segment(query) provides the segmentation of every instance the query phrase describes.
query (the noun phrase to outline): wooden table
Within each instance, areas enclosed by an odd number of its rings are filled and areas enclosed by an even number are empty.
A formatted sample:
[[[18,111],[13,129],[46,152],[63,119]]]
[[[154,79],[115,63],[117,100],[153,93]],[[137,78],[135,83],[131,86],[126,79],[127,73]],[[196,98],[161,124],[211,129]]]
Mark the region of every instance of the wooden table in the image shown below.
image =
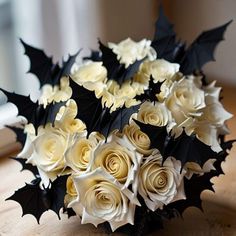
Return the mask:
[[[59,221],[55,213],[48,211],[41,218],[39,226],[32,215],[27,215],[22,218],[22,212],[19,204],[13,201],[3,201],[8,197],[17,189],[23,186],[25,182],[29,182],[33,177],[31,173],[27,171],[20,172],[20,164],[7,158],[1,158],[0,165],[0,178],[1,182],[0,187],[0,236],[15,236],[52,235],[82,235],[107,235],[102,227],[98,229],[91,225],[80,225],[80,218],[74,217],[67,219],[67,215],[62,215],[62,220]],[[184,214],[184,219],[174,219],[165,223],[165,229],[152,234],[155,235],[203,235],[236,235],[236,145],[234,145],[230,155],[225,163],[223,163],[223,168],[226,174],[217,178],[213,178],[214,186],[216,193],[205,191],[202,194],[204,214],[199,210],[192,207],[186,210]],[[236,115],[236,88],[225,88],[223,101],[227,110]],[[228,123],[232,133],[228,138],[236,138],[236,118],[232,118]],[[119,235],[117,233],[113,235]]]

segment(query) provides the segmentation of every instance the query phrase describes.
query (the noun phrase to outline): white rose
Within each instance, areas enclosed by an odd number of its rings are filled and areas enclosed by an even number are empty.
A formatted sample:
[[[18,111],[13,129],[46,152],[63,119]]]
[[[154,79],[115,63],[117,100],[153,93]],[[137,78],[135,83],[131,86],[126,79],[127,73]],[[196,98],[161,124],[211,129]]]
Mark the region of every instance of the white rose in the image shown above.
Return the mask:
[[[219,127],[223,126],[225,121],[233,117],[233,115],[226,111],[221,103],[215,97],[211,96],[207,96],[206,99],[206,107],[202,109],[203,114],[202,115],[199,119],[199,120],[204,121],[206,121],[213,125],[217,126],[215,127]]]
[[[67,207],[70,203],[76,199],[78,195],[73,181],[72,176],[70,176],[67,178],[66,187],[66,193],[64,201],[66,206]]]
[[[152,75],[154,82],[163,82],[164,80],[171,79],[179,70],[179,64],[173,63],[171,63],[163,59],[158,59],[160,60],[150,61],[152,62],[147,62],[148,72],[150,77]]]
[[[128,188],[132,183],[132,187],[134,194],[133,196],[136,197],[137,189],[137,173],[142,156],[138,153],[136,151],[133,145],[125,140],[114,135],[113,135],[108,138],[107,143],[99,145],[95,150],[93,154],[93,159],[91,162],[91,169],[95,169],[99,167],[103,168],[105,171],[113,176],[122,184],[124,188]]]
[[[203,121],[199,121],[195,120],[194,122],[193,119],[190,123],[185,129],[186,134],[190,136],[190,135],[195,134],[198,139],[202,142],[211,147],[212,150],[216,152],[220,152],[222,149],[219,143],[218,138],[218,133],[216,128],[205,120]]]
[[[73,202],[70,206],[75,210],[77,214],[81,214],[81,207],[82,209],[82,224],[91,223],[97,227],[98,224],[108,221],[110,224],[112,231],[114,231],[119,227],[124,225],[128,223],[134,224],[134,217],[135,207],[138,202],[132,200],[129,196],[129,190],[121,190],[122,187],[116,179],[109,174],[105,172],[102,168],[98,168],[93,171],[80,175],[75,175],[73,179],[77,190],[80,196],[78,200]]]
[[[106,68],[102,66],[102,62],[90,62],[80,66],[77,71],[76,71],[71,75],[73,80],[80,85],[81,85],[87,89],[95,92],[96,97],[100,97],[103,90],[106,86],[105,84],[107,79],[107,72]]]
[[[90,138],[86,138],[86,134],[78,136],[74,141],[73,145],[67,150],[65,158],[66,162],[66,164],[70,167],[76,172],[82,172],[86,171],[90,162],[92,154],[94,150],[102,139],[98,137],[96,133],[91,133],[89,137]]]
[[[150,60],[154,60],[156,58],[156,54],[155,50],[151,47],[151,41],[149,40],[144,39],[138,42],[136,42],[129,38],[128,38],[118,43],[120,44],[108,43],[108,45],[113,51],[117,56],[118,60],[125,65],[126,68],[137,60],[140,60],[146,57]]]
[[[86,128],[86,125],[79,119],[75,118],[77,114],[77,106],[75,101],[70,99],[67,103],[66,106],[67,107],[61,107],[58,114],[57,114],[55,122],[55,127],[59,128],[68,133],[72,133],[71,134],[75,133],[79,133],[83,132]]]
[[[62,172],[65,167],[65,162],[64,155],[67,149],[70,142],[70,136],[62,131],[54,128],[48,125],[44,129],[40,129],[39,133],[37,137],[33,142],[34,146],[34,152],[30,158],[30,160],[34,162],[37,166],[41,175],[42,179],[45,178],[45,182],[48,182],[48,178],[52,180],[52,181]]]
[[[130,125],[126,125],[123,129],[123,133],[134,146],[137,150],[140,153],[144,155],[150,155],[152,151],[150,148],[151,141],[150,140],[148,136],[140,130],[140,129],[133,121]]]
[[[160,154],[156,153],[146,158],[146,159],[140,168],[139,177],[139,190],[138,190],[140,194],[143,198],[148,208],[154,211],[159,208],[164,207],[162,206],[181,199],[185,199],[184,187],[183,182],[183,177],[185,173],[184,169],[180,175],[181,168],[181,162],[174,159],[175,158],[170,157],[164,162],[162,167],[162,158]]]
[[[48,106],[46,105],[54,101],[57,102],[64,101],[68,100],[71,96],[72,95],[72,91],[70,87],[69,86],[69,78],[67,77],[62,77],[60,80],[60,86],[58,85],[53,86],[48,84],[46,84],[42,87],[41,91],[41,95],[39,99],[39,103],[44,105],[44,107]]]
[[[168,125],[170,127],[174,126],[173,125],[171,114],[170,112],[165,105],[165,104],[157,102],[153,103],[146,101],[140,107],[140,109],[137,115],[137,120],[142,122],[146,124],[149,124],[155,126],[164,126]]]
[[[171,92],[169,96],[166,100],[166,105],[171,112],[172,116],[174,117],[175,121],[179,127],[183,127],[182,123],[183,123],[189,118],[197,116],[200,116],[202,113],[201,109],[205,107],[205,95],[204,91],[200,89],[195,85],[194,81],[195,80],[191,77],[187,78],[184,78],[177,82],[175,84],[172,88]]]

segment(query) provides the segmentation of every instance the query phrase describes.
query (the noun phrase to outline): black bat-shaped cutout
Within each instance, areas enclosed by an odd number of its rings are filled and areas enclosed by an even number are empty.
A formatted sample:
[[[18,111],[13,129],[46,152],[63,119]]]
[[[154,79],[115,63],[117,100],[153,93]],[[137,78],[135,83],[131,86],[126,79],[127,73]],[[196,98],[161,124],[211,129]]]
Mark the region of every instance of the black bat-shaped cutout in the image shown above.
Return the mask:
[[[67,176],[59,176],[55,181],[51,182],[51,186],[43,189],[40,186],[41,179],[37,178],[30,183],[26,185],[18,190],[10,197],[5,200],[13,200],[17,202],[21,205],[23,211],[22,216],[29,214],[33,215],[37,220],[38,224],[40,219],[40,218],[43,213],[48,210],[53,210],[57,214],[60,220],[59,210],[64,207],[64,199],[66,192],[66,186]]]
[[[101,98],[97,99],[93,91],[90,91],[83,87],[79,85],[70,78],[70,86],[72,89],[72,94],[71,99],[75,100],[78,106],[78,112],[76,117],[82,120],[86,124],[88,135],[94,131],[100,132],[102,134],[106,137],[115,129],[122,130],[124,126],[128,123],[131,116],[134,112],[137,112],[139,105],[128,108],[125,107],[119,108],[115,111],[110,113],[110,108],[102,108]]]
[[[89,60],[97,62],[102,61],[101,51],[100,53],[100,51],[92,50],[91,49],[91,53],[90,56],[86,57],[83,57],[83,60]]]
[[[48,123],[52,123],[54,126],[54,122],[57,114],[60,108],[66,104],[66,102],[58,102],[48,104],[46,108],[43,107],[43,105],[39,105],[38,102],[33,102],[30,98],[30,96],[26,96],[17,94],[13,92],[13,93],[0,88],[0,89],[7,97],[7,101],[12,103],[17,106],[18,110],[18,115],[20,115],[26,118],[28,122],[33,124],[35,128],[36,133],[39,126],[41,125],[45,126]]]
[[[185,190],[186,198],[185,200],[180,200],[169,204],[166,208],[171,208],[176,209],[179,213],[181,216],[186,208],[193,206],[196,207],[202,210],[202,201],[200,196],[202,191],[207,190],[209,190],[214,191],[212,181],[211,183],[211,178],[224,174],[221,165],[228,155],[227,150],[230,150],[232,147],[232,143],[236,141],[234,140],[230,140],[232,141],[225,142],[220,145],[224,149],[219,153],[217,155],[216,160],[214,163],[215,170],[211,170],[211,171],[201,176],[195,175],[190,179],[189,180],[185,178],[184,181]]]
[[[26,133],[24,133],[24,129],[22,128],[17,127],[13,126],[10,126],[6,125],[6,127],[13,131],[16,135],[16,141],[21,143],[22,146],[24,146],[26,139]]]
[[[138,70],[141,64],[146,58],[144,58],[140,60],[135,61],[134,63],[130,65],[129,65],[126,69],[124,64],[120,63],[118,59],[117,60],[117,56],[113,51],[113,50],[108,47],[107,47],[99,41],[99,47],[102,53],[102,59],[103,65],[107,70],[107,78],[113,80],[114,80],[120,85],[125,81],[132,78]]]
[[[156,22],[155,27],[155,31],[154,38],[151,45],[155,50],[157,53],[157,58],[165,58],[163,59],[170,61],[168,62],[173,62],[177,61],[179,57],[183,52],[185,46],[184,44],[180,42],[176,42],[176,34],[173,29],[173,24],[170,23],[164,13],[163,7],[161,6],[160,5],[159,12],[159,16]]]
[[[44,52],[43,50],[33,47],[27,44],[21,39],[20,40],[21,42],[24,47],[25,51],[25,55],[29,56],[30,62],[30,68],[28,72],[32,73],[32,74],[36,75],[39,80],[40,84],[40,88],[41,87],[46,84],[55,85],[59,84],[60,82],[61,77],[70,75],[69,74],[72,66],[75,62],[76,58],[78,55],[80,51],[78,51],[75,55],[69,56],[68,60],[62,62],[62,68],[58,63],[54,64],[52,60],[52,57],[48,57]]]
[[[194,162],[198,164],[202,167],[207,160],[217,158],[217,153],[212,150],[211,147],[200,141],[194,134],[190,135],[190,136],[186,134],[185,130],[184,129],[182,133],[178,138],[172,137],[169,139],[164,151],[163,160],[164,161],[170,156],[174,157],[176,159],[181,161],[182,167],[188,162]]]
[[[39,173],[37,167],[31,164],[32,163],[27,163],[27,159],[19,158],[15,157],[11,157],[11,159],[12,159],[19,162],[22,166],[22,167],[21,171],[26,170],[27,170],[31,171],[34,175],[35,177],[39,176]]]
[[[210,61],[214,60],[214,53],[215,49],[219,42],[223,40],[223,36],[225,31],[228,26],[232,21],[229,22],[219,27],[204,32],[198,36],[196,40],[186,49],[184,43],[178,42],[176,40],[176,35],[173,29],[173,25],[170,23],[165,15],[162,7],[160,6],[159,17],[156,23],[156,29],[154,37],[152,44],[152,47],[156,50],[158,58],[163,58],[171,62],[176,62],[180,64],[180,71],[185,74],[191,74],[197,71],[200,71],[203,65]]]
[[[147,134],[151,142],[151,144],[150,148],[157,148],[160,152],[163,156],[164,154],[167,143],[169,139],[169,136],[167,132],[166,126],[159,127],[148,124],[146,124],[134,119],[135,123],[139,126],[141,131]]]
[[[151,76],[149,81],[149,85],[147,89],[143,92],[145,93],[136,96],[135,99],[142,101],[148,100],[151,101],[158,101],[158,99],[156,95],[160,93],[161,91],[161,86],[163,83],[164,82],[159,82],[159,81],[156,83],[155,84],[152,76]]]
[[[208,62],[210,61],[214,61],[214,53],[215,49],[219,42],[223,40],[223,36],[228,26],[232,21],[232,20],[227,23],[223,25],[213,29],[204,32],[199,35],[193,43],[189,46],[184,55],[181,59],[180,62],[180,71],[184,73],[185,74],[190,74],[197,70],[201,70],[202,66]]]

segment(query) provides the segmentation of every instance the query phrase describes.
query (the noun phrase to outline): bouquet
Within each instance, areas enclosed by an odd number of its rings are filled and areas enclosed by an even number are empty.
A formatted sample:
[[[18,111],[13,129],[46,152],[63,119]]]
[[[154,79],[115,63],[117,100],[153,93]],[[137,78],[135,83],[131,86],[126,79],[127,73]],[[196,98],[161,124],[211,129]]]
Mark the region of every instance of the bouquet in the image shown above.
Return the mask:
[[[153,41],[145,39],[136,42],[129,38],[117,44],[113,43],[106,45],[99,41],[99,51],[92,51],[90,56],[83,58],[81,63],[75,62],[79,52],[61,63],[55,63],[41,50],[30,46],[21,40],[30,62],[30,70],[40,81],[41,95],[36,102],[25,96],[3,90],[9,102],[16,104],[20,116],[25,117],[23,129],[11,127],[16,133],[18,138],[24,145],[23,149],[16,159],[22,164],[23,168],[33,172],[35,179],[14,193],[8,200],[14,200],[21,204],[23,215],[32,214],[39,221],[42,214],[48,210],[53,210],[60,219],[61,209],[70,216],[78,215],[82,224],[90,223],[96,226],[103,223],[113,231],[122,229],[137,235],[159,227],[164,220],[181,215],[186,208],[190,206],[201,208],[201,192],[206,189],[214,191],[210,179],[223,173],[221,166],[233,144],[234,140],[224,142],[224,136],[230,132],[224,122],[233,116],[224,109],[220,101],[221,88],[216,86],[216,81],[208,82],[202,70],[203,65],[214,58],[213,54],[216,46],[223,39],[223,35],[230,22],[217,28],[203,32],[189,47],[177,40],[173,27],[165,16],[161,7]]]

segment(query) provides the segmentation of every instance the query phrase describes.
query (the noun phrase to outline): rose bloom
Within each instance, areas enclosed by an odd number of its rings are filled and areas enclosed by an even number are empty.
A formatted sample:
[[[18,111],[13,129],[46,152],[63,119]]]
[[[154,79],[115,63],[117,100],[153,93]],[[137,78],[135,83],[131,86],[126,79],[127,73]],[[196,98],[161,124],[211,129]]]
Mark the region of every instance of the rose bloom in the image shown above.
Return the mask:
[[[70,175],[67,179],[66,186],[66,193],[64,201],[66,206],[67,207],[70,202],[74,201],[77,197],[78,196],[73,180],[71,176]]]
[[[68,149],[65,156],[66,164],[70,167],[76,172],[82,172],[86,171],[90,162],[93,152],[99,143],[103,141],[103,139],[96,134],[98,133],[91,133],[89,137],[87,139],[86,137],[86,133],[76,137],[73,142],[72,146]]]
[[[184,187],[183,183],[183,179],[185,172],[183,169],[181,174],[180,172],[181,168],[181,163],[170,156],[162,165],[162,156],[157,152],[150,155],[152,156],[147,157],[143,163],[140,168],[139,175],[139,190],[138,188],[139,193],[143,198],[148,208],[154,211],[159,208],[164,207],[162,206],[181,199],[185,199]]]
[[[44,128],[40,129],[37,138],[33,142],[34,147],[34,151],[29,160],[37,165],[39,171],[43,181],[47,184],[49,180],[55,180],[58,175],[62,173],[62,172],[65,167],[65,162],[64,155],[67,149],[70,142],[70,136],[61,130],[54,128],[48,125]],[[44,185],[47,186],[49,185]]]
[[[93,171],[80,175],[75,175],[73,178],[75,185],[80,197],[70,205],[75,211],[78,215],[82,215],[81,224],[91,223],[97,227],[98,224],[108,221],[113,232],[119,227],[128,223],[134,224],[134,217],[135,207],[138,203],[137,198],[135,202],[130,198],[130,194],[128,189],[122,191],[122,185],[112,176],[106,172],[102,168],[98,168]]]
[[[147,71],[147,74],[149,77],[152,76],[154,80],[154,82],[162,82],[168,79],[171,79],[179,70],[179,64],[173,63],[171,63],[163,59],[159,59],[157,60],[144,62],[143,68],[144,67],[148,67],[144,70]]]
[[[115,178],[123,187],[123,189],[127,189],[130,185],[132,189],[132,198],[136,198],[137,194],[138,182],[137,173],[142,157],[142,155],[138,153],[133,145],[125,139],[121,138],[114,134],[108,137],[107,143],[103,143],[98,146],[93,153],[93,159],[91,160],[91,164],[90,169],[93,170],[100,167]]]
[[[125,65],[126,68],[130,65],[134,63],[135,61],[140,60],[146,57],[150,60],[155,60],[156,56],[156,52],[155,51],[151,46],[151,41],[149,40],[144,39],[138,42],[136,42],[129,38],[126,39],[117,44],[112,43],[108,43],[108,45],[113,51],[117,56],[118,60]]]
[[[170,111],[166,108],[165,104],[157,102],[153,103],[146,101],[140,106],[140,109],[137,115],[137,120],[142,122],[146,124],[149,124],[155,126],[163,126],[170,125],[173,123]]]
[[[201,109],[205,107],[205,95],[204,91],[200,89],[195,85],[194,81],[194,77],[190,77],[188,78],[184,78],[177,82],[175,84],[172,88],[171,92],[169,96],[166,100],[166,105],[171,112],[171,113],[174,118],[177,125],[181,130],[182,132],[182,127],[186,127],[184,124],[189,118],[199,116],[202,114]],[[180,134],[176,135],[177,136]]]
[[[39,97],[39,103],[44,105],[45,108],[49,103],[50,103],[54,101],[57,102],[64,101],[68,100],[71,96],[72,95],[72,91],[70,87],[69,86],[69,78],[67,77],[62,77],[60,80],[60,86],[56,85],[54,86],[47,84],[46,84],[42,87],[40,99]]]
[[[55,127],[61,129],[66,132],[72,134],[76,133],[80,133],[84,131],[86,129],[86,125],[79,119],[75,118],[77,114],[77,106],[75,101],[71,99],[66,103],[66,107],[61,107],[56,117],[55,123]]]
[[[144,155],[149,155],[152,153],[152,149],[150,149],[151,142],[148,136],[143,132],[140,129],[133,121],[130,125],[126,125],[123,129],[123,133],[134,146],[137,150],[138,152]]]

